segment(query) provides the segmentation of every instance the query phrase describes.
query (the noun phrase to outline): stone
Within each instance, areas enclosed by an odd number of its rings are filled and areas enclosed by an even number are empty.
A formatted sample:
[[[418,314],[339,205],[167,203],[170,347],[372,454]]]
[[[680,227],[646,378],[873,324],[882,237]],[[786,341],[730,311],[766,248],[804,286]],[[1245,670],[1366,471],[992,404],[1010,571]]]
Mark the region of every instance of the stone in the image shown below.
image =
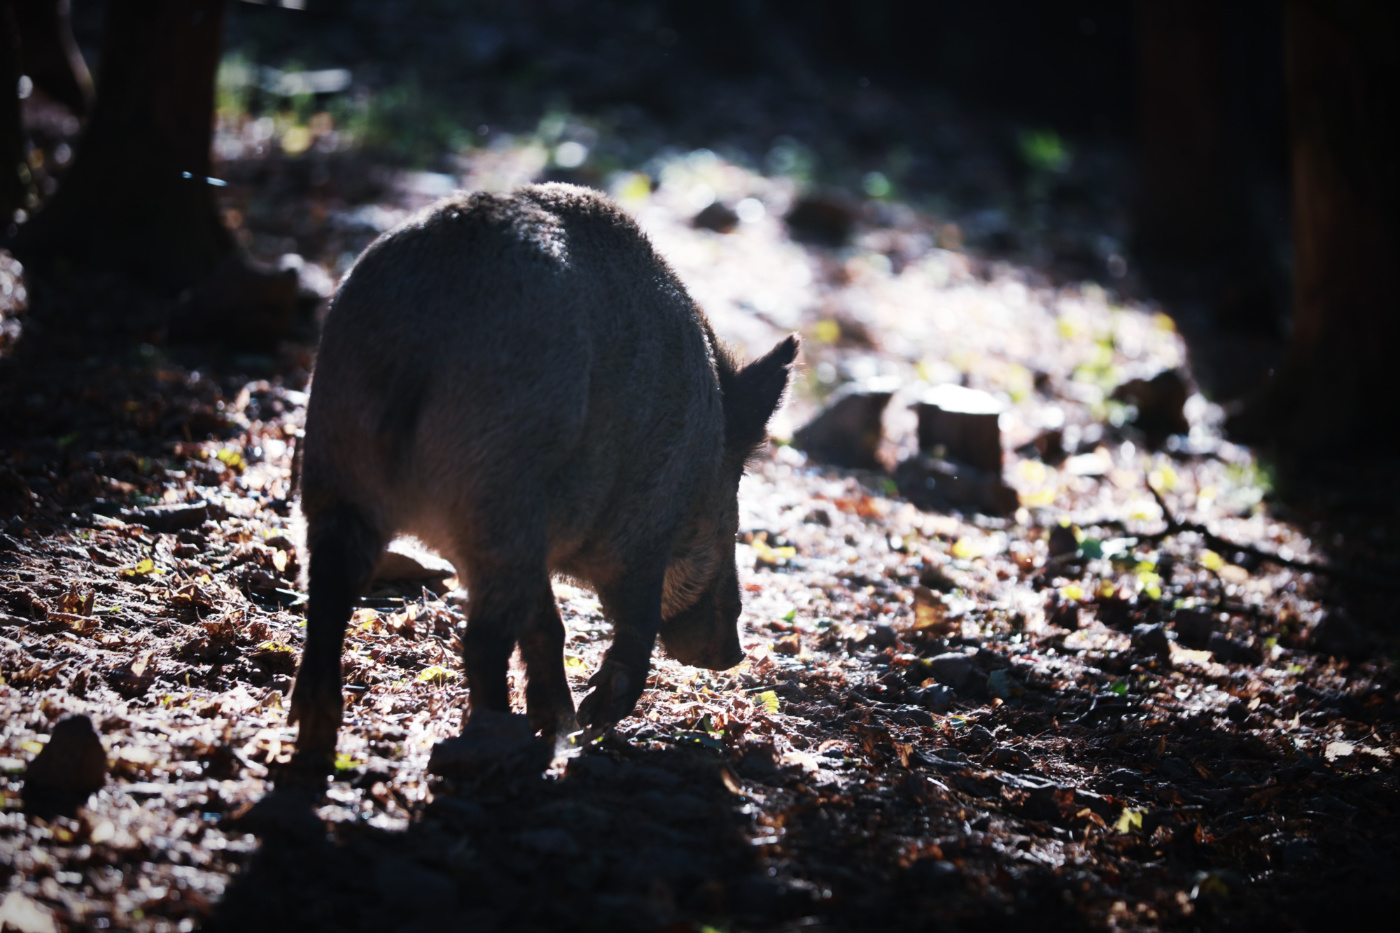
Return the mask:
[[[1190,433],[1190,425],[1184,413],[1184,406],[1191,392],[1187,383],[1179,370],[1164,370],[1148,380],[1136,379],[1123,383],[1113,390],[1111,398],[1134,406],[1138,410],[1134,423],[1146,435],[1150,446],[1157,447],[1170,435]]]
[[[107,755],[90,719],[84,715],[74,715],[61,720],[55,725],[49,741],[31,762],[25,772],[22,796],[27,808],[39,814],[71,814],[105,784],[107,772]]]
[[[714,201],[703,209],[692,218],[692,226],[698,228],[726,234],[731,232],[739,226],[740,219],[738,213],[733,209],[719,201]]]
[[[1180,644],[1185,647],[1197,650],[1204,649],[1208,643],[1214,628],[1214,622],[1209,612],[1191,609],[1178,609],[1173,617],[1172,624]]]
[[[972,655],[957,653],[949,653],[926,659],[925,663],[933,678],[939,683],[953,688],[960,695],[976,695],[985,691],[987,679]]]
[[[838,194],[817,192],[807,194],[797,199],[785,217],[785,221],[794,240],[815,245],[838,247],[846,244],[854,232],[856,221],[856,209],[849,199]]]
[[[1167,635],[1163,624],[1140,624],[1134,627],[1131,639],[1133,648],[1141,653],[1153,656],[1163,661],[1171,660],[1170,641]]]
[[[935,684],[927,687],[920,688],[910,693],[910,699],[920,707],[938,714],[946,713],[957,696],[956,691],[950,686],[943,684]]]

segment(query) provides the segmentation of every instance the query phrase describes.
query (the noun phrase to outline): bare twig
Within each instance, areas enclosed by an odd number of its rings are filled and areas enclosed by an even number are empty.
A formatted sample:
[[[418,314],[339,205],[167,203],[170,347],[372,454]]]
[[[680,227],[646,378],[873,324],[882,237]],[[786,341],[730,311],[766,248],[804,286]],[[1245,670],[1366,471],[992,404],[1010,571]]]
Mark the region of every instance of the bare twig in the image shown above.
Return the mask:
[[[1219,537],[1201,523],[1181,521],[1175,517],[1160,492],[1149,482],[1147,488],[1162,511],[1167,527],[1164,531],[1151,535],[1139,535],[1138,539],[1158,541],[1184,532],[1199,534],[1211,550],[1225,555],[1243,553],[1256,560],[1299,571],[1312,573],[1382,590],[1400,590],[1400,580],[1379,577],[1373,574],[1336,566],[1289,558],[1245,544],[1238,543]]]

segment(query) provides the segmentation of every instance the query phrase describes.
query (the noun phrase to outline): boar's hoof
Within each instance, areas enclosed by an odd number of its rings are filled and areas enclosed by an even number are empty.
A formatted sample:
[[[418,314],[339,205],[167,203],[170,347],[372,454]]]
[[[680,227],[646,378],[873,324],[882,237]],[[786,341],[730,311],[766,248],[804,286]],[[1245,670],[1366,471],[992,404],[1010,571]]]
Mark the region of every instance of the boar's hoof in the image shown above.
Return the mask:
[[[579,726],[571,703],[566,707],[541,710],[528,710],[528,717],[532,729],[547,737],[566,736],[579,731]]]
[[[296,743],[298,761],[309,763],[325,759],[328,763],[334,760],[337,733],[342,720],[342,707],[338,687],[333,693],[314,689],[299,677],[294,686],[289,706],[288,722],[300,724]]]
[[[594,688],[580,703],[578,719],[585,725],[596,728],[603,728],[613,725],[631,713],[644,690],[646,677],[619,664],[605,660],[602,666],[589,680],[589,685]]]
[[[495,774],[510,775],[539,774],[548,767],[553,757],[553,744],[537,738],[526,716],[486,709],[473,710],[460,736],[439,742],[432,750],[428,767],[429,773],[460,780],[482,778]]]

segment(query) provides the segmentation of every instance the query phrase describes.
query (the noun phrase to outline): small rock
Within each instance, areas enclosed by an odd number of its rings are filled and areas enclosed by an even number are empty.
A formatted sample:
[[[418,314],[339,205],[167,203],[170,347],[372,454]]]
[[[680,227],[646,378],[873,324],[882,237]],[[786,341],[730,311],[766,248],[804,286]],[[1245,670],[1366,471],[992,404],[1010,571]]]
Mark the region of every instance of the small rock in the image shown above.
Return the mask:
[[[1188,385],[1178,370],[1165,370],[1149,380],[1136,379],[1122,384],[1113,391],[1111,398],[1137,407],[1136,426],[1146,434],[1150,445],[1158,446],[1171,434],[1189,433],[1190,425],[1184,414],[1184,405],[1190,393]]]
[[[999,747],[992,752],[988,759],[988,763],[993,767],[1004,770],[1026,770],[1032,767],[1033,762],[1029,755],[1019,749],[1008,747]]]
[[[947,593],[953,592],[958,585],[939,564],[926,563],[919,572],[919,583],[929,589]]]
[[[825,527],[831,527],[832,521],[830,513],[826,509],[816,508],[808,512],[803,521],[810,524],[816,524]]]
[[[1225,711],[1226,717],[1231,721],[1237,724],[1242,724],[1248,719],[1250,712],[1247,706],[1238,699],[1229,703]]]
[[[869,638],[872,644],[881,649],[891,647],[898,642],[898,634],[889,624],[879,623],[871,630]]]
[[[1056,525],[1051,528],[1047,541],[1049,556],[1055,558],[1076,554],[1079,549],[1079,542],[1073,525]]]
[[[795,632],[776,639],[773,643],[773,651],[777,654],[787,656],[797,656],[801,651],[801,644],[800,635]]]
[[[221,519],[227,517],[227,512],[223,507],[216,504],[202,502],[195,504],[159,505],[133,510],[126,518],[130,521],[138,523],[155,532],[168,533],[199,528],[205,521]]]
[[[793,434],[793,446],[805,452],[813,461],[843,468],[880,469],[882,465],[877,455],[882,436],[882,414],[894,392],[861,385],[854,385],[844,389],[815,417]]]
[[[1262,655],[1257,649],[1241,641],[1232,638],[1219,631],[1210,635],[1206,647],[1219,663],[1257,665],[1263,662]]]
[[[1024,688],[1005,668],[991,672],[988,678],[988,690],[992,696],[1004,701],[1020,695],[1024,694]]]
[[[1167,662],[1170,658],[1170,643],[1163,624],[1140,624],[1134,627],[1131,640],[1133,648],[1142,653],[1154,656],[1160,660]]]
[[[1203,611],[1190,609],[1178,609],[1174,615],[1172,623],[1178,637],[1178,641],[1182,646],[1197,650],[1205,649],[1214,630],[1214,622],[1209,613]]]
[[[912,691],[909,698],[917,705],[932,712],[940,714],[947,712],[957,695],[952,687],[942,684],[935,684]]]
[[[989,751],[996,747],[995,737],[991,731],[982,726],[974,726],[966,732],[962,739],[962,744],[974,751],[981,752]]]
[[[1049,623],[1063,629],[1070,631],[1077,631],[1080,625],[1080,604],[1076,602],[1069,602],[1055,607],[1048,617]]]
[[[22,794],[26,807],[40,814],[72,813],[105,784],[107,769],[107,754],[90,720],[86,715],[75,715],[60,720],[55,726],[48,743],[30,763],[25,773]]]
[[[986,676],[977,665],[973,656],[959,653],[949,653],[926,659],[925,664],[930,674],[937,682],[951,687],[961,695],[971,695],[984,692],[986,684]]]
[[[839,247],[848,242],[855,228],[856,217],[854,207],[849,200],[838,195],[825,193],[810,193],[799,198],[784,219],[794,240],[824,246]]]
[[[691,222],[694,227],[727,234],[736,229],[740,221],[739,216],[735,210],[719,201],[714,201],[695,215]]]

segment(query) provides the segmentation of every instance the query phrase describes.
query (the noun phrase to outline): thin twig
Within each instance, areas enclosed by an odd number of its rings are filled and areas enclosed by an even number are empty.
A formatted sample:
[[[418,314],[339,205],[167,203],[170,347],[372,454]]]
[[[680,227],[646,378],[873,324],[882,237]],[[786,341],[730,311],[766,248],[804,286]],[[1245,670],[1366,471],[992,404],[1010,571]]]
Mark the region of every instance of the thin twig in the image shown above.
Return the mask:
[[[1243,553],[1256,560],[1295,570],[1329,577],[1383,590],[1400,590],[1400,580],[1382,578],[1371,574],[1333,565],[1289,558],[1245,544],[1234,542],[1220,537],[1200,523],[1179,521],[1172,513],[1160,492],[1149,482],[1146,486],[1162,511],[1167,527],[1164,531],[1151,535],[1138,536],[1139,540],[1159,540],[1184,532],[1201,535],[1210,549],[1224,555]]]

